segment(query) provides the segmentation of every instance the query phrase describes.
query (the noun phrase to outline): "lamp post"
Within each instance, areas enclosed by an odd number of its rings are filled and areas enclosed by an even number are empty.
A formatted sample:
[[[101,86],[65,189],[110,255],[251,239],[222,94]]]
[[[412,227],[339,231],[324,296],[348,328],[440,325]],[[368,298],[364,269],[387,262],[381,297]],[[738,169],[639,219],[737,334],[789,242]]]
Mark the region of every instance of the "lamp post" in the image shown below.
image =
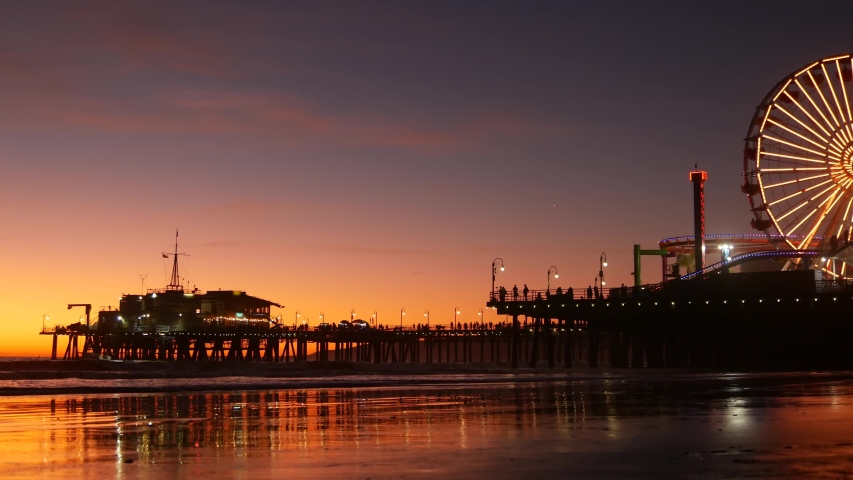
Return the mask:
[[[720,246],[721,252],[721,261],[727,261],[731,259],[731,252],[732,246],[727,244],[724,244]]]
[[[50,318],[48,314],[44,314],[43,317],[43,331],[45,330],[45,326],[46,320],[49,320]]]
[[[606,253],[602,252],[600,256],[600,268],[599,272],[600,282],[600,289],[603,298],[604,294],[603,289],[606,283],[604,279],[603,269],[608,266]]]
[[[402,331],[403,325],[403,316],[405,316],[406,315],[405,308],[401,308],[400,323],[400,327]]]
[[[352,309],[351,312],[351,321],[355,319],[356,314],[355,309]]]
[[[424,316],[427,318],[427,329],[429,328],[430,320],[429,311],[430,310],[426,309],[425,310]]]
[[[556,266],[553,266],[549,267],[548,272],[547,292],[550,293],[550,281],[552,270],[554,273],[554,278],[559,278],[558,271]]]
[[[490,294],[494,300],[496,272],[496,266],[499,261],[500,269],[503,272],[505,269],[504,262],[502,258],[498,257],[493,260],[492,265],[492,286]]]
[[[324,313],[322,312],[321,311],[319,316],[320,322],[320,324],[324,323]]]
[[[296,327],[301,316],[301,314],[299,310],[296,310],[295,315],[294,327]]]
[[[479,322],[482,329],[483,317],[483,312],[482,308],[478,308],[478,310]]]
[[[378,313],[375,309],[372,316],[372,321],[374,328],[377,324],[378,318]]]
[[[459,311],[459,307],[455,307],[454,312],[454,324],[456,325],[456,329],[460,329],[458,327],[457,317],[461,312]]]

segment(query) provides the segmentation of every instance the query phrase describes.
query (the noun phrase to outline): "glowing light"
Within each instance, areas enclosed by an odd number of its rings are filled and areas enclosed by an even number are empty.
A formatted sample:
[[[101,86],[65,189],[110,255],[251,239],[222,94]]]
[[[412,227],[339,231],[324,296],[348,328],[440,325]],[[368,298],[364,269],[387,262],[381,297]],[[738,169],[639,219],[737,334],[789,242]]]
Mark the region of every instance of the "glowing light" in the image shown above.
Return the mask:
[[[797,179],[764,186],[765,189],[774,188],[781,186],[788,185],[793,183],[802,182],[818,178],[826,177],[830,175],[828,172],[824,174],[816,175],[817,176],[806,177],[801,179]]]
[[[824,171],[828,167],[789,167],[787,168],[761,168],[759,172],[773,172],[777,173],[786,172],[811,171]]]
[[[796,116],[780,105],[774,105],[774,107],[780,110],[788,115],[788,117],[796,121],[801,126],[823,142],[828,142],[828,139],[822,136],[804,123]],[[792,96],[788,95],[791,100],[814,124],[822,130],[827,137],[831,137],[831,134],[815,119],[810,115],[806,109],[799,104]],[[806,97],[810,99],[807,93]]]
[[[819,143],[795,131],[776,121],[771,118],[768,118],[767,121],[780,128],[808,142],[820,148],[826,149],[826,146],[822,145]]]
[[[817,91],[824,105],[832,118],[834,122],[836,127],[839,127],[840,125],[832,109],[829,105],[821,89],[816,87],[816,91]],[[832,91],[831,80],[827,74],[824,66],[822,63],[821,68],[825,75],[826,81]],[[812,80],[813,84],[817,85],[817,82],[815,82],[813,77],[811,71],[807,73]],[[824,119],[831,128],[831,126],[828,121],[819,109],[819,112]],[[833,94],[834,96],[834,89]]]
[[[800,145],[795,144],[767,134],[762,134],[761,136],[762,138],[780,143],[812,153],[818,155],[823,155],[823,153],[810,149]]]
[[[763,156],[769,156],[803,161],[808,162],[825,164],[829,163],[825,160],[819,159],[812,159],[804,157],[794,155],[790,155],[778,153],[768,152],[761,152],[760,155]],[[762,171],[767,170],[762,168]]]

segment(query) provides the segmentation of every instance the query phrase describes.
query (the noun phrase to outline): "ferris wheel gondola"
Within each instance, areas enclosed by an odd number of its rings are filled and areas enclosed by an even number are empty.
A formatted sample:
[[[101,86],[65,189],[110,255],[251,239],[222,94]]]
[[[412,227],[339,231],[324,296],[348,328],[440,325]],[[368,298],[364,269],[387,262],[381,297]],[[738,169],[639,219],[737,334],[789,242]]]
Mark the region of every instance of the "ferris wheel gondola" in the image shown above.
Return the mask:
[[[822,238],[827,249],[830,243],[844,246],[853,236],[853,139],[853,72],[853,57],[849,54],[824,59],[807,65],[783,79],[770,91],[758,107],[749,127],[744,152],[744,170],[745,182],[742,189],[748,196],[754,214],[753,227],[770,234],[772,229],[778,231],[793,250],[815,248]],[[820,266],[828,276],[853,277],[853,266],[826,259]]]

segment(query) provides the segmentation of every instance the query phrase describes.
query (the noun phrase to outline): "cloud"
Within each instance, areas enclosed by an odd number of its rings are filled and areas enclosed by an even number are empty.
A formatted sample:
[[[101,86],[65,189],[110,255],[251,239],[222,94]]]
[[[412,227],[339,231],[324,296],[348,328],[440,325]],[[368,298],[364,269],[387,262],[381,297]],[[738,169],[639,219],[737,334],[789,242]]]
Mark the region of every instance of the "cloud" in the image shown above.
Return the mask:
[[[505,138],[527,139],[563,135],[570,129],[563,123],[512,107],[456,105],[438,121],[419,108],[402,110],[359,101],[343,107],[331,100],[342,93],[304,86],[331,75],[344,76],[353,69],[318,64],[299,42],[308,42],[313,50],[329,56],[345,45],[360,51],[330,58],[371,58],[375,62],[393,60],[402,52],[372,38],[354,34],[319,40],[314,32],[300,28],[285,35],[264,9],[235,6],[224,9],[206,3],[169,5],[129,4],[118,8],[108,1],[78,4],[57,3],[43,15],[30,11],[0,21],[0,45],[14,46],[0,50],[0,91],[5,92],[0,124],[5,129],[45,131],[49,129],[99,134],[190,135],[251,139],[260,144],[280,146],[319,146],[326,149],[387,148],[415,152],[440,152],[482,150]],[[329,21],[327,9],[293,14],[310,19]],[[344,29],[351,21],[345,17],[330,19]],[[287,73],[291,71],[301,72],[299,88]],[[318,82],[330,88],[341,83]]]

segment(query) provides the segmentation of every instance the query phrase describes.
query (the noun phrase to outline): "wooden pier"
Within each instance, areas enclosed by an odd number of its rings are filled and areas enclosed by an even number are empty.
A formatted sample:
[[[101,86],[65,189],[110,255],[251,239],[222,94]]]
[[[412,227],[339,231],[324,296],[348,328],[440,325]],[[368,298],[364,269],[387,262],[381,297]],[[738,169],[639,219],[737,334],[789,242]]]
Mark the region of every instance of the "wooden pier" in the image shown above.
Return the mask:
[[[558,294],[552,291],[531,291],[525,296],[510,296],[505,292],[492,292],[486,305],[505,317],[506,322],[463,329],[429,328],[364,329],[329,327],[318,329],[211,327],[194,331],[102,331],[82,325],[44,330],[40,334],[52,336],[52,358],[72,360],[86,358],[159,361],[435,363],[458,362],[502,363],[513,367],[546,364],[550,367],[679,368],[711,368],[725,370],[838,369],[853,368],[853,285],[848,282],[815,282],[813,271],[786,272],[783,283],[770,281],[779,277],[779,272],[712,276],[708,278],[647,286],[639,289],[613,289],[596,297],[577,292]],[[64,354],[59,355],[60,337],[66,345]]]

